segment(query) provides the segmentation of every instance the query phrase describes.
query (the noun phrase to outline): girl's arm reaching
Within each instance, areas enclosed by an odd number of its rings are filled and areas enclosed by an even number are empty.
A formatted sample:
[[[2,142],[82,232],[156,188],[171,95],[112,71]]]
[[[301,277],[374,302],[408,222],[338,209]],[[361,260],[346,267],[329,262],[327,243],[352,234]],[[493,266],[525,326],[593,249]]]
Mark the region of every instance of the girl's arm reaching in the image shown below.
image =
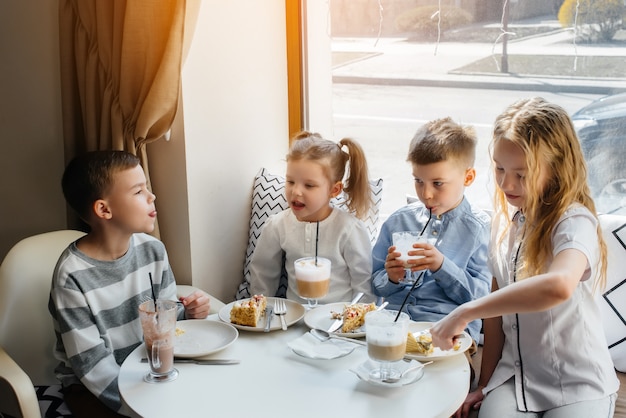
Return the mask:
[[[537,312],[547,310],[569,299],[580,281],[588,264],[587,258],[581,251],[574,249],[565,249],[556,255],[547,273],[542,274],[519,281],[479,299],[461,305],[440,321],[431,329],[434,344],[444,350],[452,348],[454,344],[453,337],[464,329],[471,320],[482,318],[489,318],[516,313]]]

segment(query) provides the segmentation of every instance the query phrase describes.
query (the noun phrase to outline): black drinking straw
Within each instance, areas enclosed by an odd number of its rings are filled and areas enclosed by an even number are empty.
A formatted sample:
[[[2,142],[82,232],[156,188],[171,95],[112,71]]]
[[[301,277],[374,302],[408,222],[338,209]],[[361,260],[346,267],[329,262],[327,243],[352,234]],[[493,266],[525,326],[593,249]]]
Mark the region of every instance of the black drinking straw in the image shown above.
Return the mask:
[[[413,284],[404,299],[402,303],[394,320],[394,322],[397,322],[402,311],[408,299],[408,298],[414,289],[415,287],[422,277],[424,273],[424,270],[423,270]],[[433,210],[429,209],[429,218],[427,222],[425,224],[418,237],[418,239],[421,238],[430,222],[432,215],[432,211]]]
[[[317,266],[318,262],[318,250],[319,232],[319,221],[317,221],[316,232],[315,251],[315,266]]]
[[[149,272],[149,277],[151,288],[152,297],[154,302],[154,307],[156,313],[157,310],[157,299],[154,290],[154,286],[151,272]]]

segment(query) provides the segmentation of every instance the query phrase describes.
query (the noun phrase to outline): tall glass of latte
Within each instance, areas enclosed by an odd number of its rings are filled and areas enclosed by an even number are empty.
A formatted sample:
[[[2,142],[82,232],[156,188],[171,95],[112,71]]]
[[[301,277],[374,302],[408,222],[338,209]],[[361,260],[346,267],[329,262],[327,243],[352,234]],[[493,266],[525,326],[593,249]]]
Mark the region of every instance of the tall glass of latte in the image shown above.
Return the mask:
[[[297,289],[299,296],[308,301],[308,308],[317,307],[318,299],[327,295],[330,287],[331,262],[329,259],[321,257],[306,257],[295,260],[294,264]]]
[[[399,361],[404,357],[410,317],[405,312],[401,313],[397,321],[394,321],[398,311],[381,310],[377,311],[368,312],[365,317],[366,335],[367,349],[369,358],[374,361],[379,363],[381,367],[373,369],[370,373],[370,378],[376,380],[381,380],[389,378],[398,378],[401,373],[396,366]]]

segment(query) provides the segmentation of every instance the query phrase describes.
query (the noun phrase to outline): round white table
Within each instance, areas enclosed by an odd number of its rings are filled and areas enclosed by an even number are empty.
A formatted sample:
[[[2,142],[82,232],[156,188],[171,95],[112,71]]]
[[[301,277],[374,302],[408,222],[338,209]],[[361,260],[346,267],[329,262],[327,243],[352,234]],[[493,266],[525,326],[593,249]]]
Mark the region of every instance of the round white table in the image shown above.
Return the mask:
[[[126,359],[121,368],[118,384],[124,402],[139,416],[148,418],[170,416],[253,416],[257,418],[278,418],[290,416],[307,417],[398,417],[417,416],[426,418],[437,417],[448,417],[461,405],[469,389],[470,367],[464,354],[434,362],[424,368],[424,376],[416,382],[402,387],[388,388],[376,386],[361,380],[350,370],[367,360],[366,347],[359,346],[348,356],[330,360],[315,360],[302,357],[292,352],[286,343],[303,335],[309,329],[302,321],[285,331],[279,330],[268,333],[239,330],[239,337],[233,344],[206,358],[227,358],[240,359],[242,363],[234,365],[201,365],[177,363],[179,378],[170,382],[155,384],[143,382],[143,376],[148,372],[148,364],[139,362],[145,351],[141,345]],[[220,320],[216,315],[210,315],[208,320]]]

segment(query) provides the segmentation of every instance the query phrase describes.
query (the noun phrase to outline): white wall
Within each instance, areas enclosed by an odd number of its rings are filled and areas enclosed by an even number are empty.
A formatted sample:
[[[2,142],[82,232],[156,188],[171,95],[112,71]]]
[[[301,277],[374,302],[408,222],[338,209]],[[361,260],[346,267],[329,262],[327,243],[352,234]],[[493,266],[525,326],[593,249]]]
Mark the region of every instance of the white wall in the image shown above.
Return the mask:
[[[254,176],[262,166],[277,172],[283,172],[288,143],[287,73],[284,0],[232,0],[225,2],[203,0],[193,40],[183,71],[183,118],[175,125],[170,142],[151,145],[152,160],[169,160],[169,168],[164,171],[171,180],[153,178],[162,237],[168,248],[172,265],[179,282],[187,282],[203,289],[225,301],[233,300],[237,287],[243,278],[243,264],[247,242],[252,187]]]

